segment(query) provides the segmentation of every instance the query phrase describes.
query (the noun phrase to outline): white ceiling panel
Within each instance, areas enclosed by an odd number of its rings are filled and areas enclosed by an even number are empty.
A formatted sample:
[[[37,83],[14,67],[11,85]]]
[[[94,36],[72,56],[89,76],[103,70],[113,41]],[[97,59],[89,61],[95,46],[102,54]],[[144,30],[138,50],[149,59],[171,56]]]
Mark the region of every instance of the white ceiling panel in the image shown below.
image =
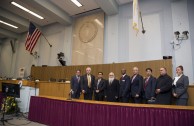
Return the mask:
[[[73,2],[72,4],[71,0],[51,0],[52,4],[53,3],[65,11],[71,16],[81,13],[92,10],[99,8],[99,7],[95,2],[94,0],[79,0],[79,2],[84,6],[80,7],[77,7]]]

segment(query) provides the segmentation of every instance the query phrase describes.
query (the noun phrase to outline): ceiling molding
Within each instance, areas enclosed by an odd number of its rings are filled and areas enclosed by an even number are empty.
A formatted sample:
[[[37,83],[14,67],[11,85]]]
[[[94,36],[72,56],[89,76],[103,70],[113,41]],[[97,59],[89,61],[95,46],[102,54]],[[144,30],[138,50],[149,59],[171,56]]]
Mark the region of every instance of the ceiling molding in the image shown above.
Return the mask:
[[[12,13],[1,8],[0,9],[0,16],[1,16],[8,19],[13,21],[16,22],[16,23],[21,25],[27,28],[29,27],[29,21],[28,20],[18,16]]]
[[[118,5],[116,1],[114,0],[95,0],[95,1],[107,15],[113,15],[118,14]]]
[[[133,0],[116,0],[116,2],[120,5],[127,4],[133,2]]]
[[[1,28],[0,30],[0,34],[1,34],[10,38],[19,38],[20,36],[20,34],[15,33],[8,30],[4,29]]]
[[[64,11],[62,10],[58,7],[50,2],[51,1],[45,0],[34,0],[34,2],[35,2],[41,6],[49,12],[55,15],[57,19],[58,22],[65,25],[69,25],[72,24],[72,20],[70,16]]]

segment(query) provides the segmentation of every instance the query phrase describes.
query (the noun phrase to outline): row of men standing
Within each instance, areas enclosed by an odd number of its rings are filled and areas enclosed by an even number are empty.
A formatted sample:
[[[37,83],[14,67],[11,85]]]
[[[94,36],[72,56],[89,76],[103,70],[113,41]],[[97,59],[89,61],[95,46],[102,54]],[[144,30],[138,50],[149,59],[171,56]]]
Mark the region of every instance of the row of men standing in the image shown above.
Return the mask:
[[[77,98],[78,100],[82,92],[84,95],[84,99],[87,100],[92,100],[93,94],[94,92],[94,96],[95,100],[101,101],[118,102],[122,102],[127,103],[130,101],[133,103],[148,103],[148,101],[152,101],[154,98],[156,104],[171,104],[172,98],[171,100],[172,95],[177,101],[177,105],[185,105],[187,104],[188,96],[184,99],[180,99],[180,97],[176,97],[181,94],[186,93],[186,95],[188,95],[186,90],[182,91],[176,89],[176,85],[177,84],[173,85],[173,81],[171,77],[167,74],[167,72],[166,68],[160,68],[160,75],[156,80],[156,78],[152,76],[152,69],[147,67],[146,72],[147,77],[144,78],[139,74],[137,66],[133,68],[133,75],[131,78],[126,74],[126,70],[122,68],[121,73],[122,75],[119,81],[116,79],[113,72],[111,72],[110,71],[108,80],[103,79],[103,73],[99,71],[97,79],[95,79],[95,76],[91,74],[91,68],[87,66],[86,70],[86,74],[82,76],[81,75],[81,71],[79,70],[76,71],[76,75],[72,76],[71,83],[71,92],[72,98]],[[187,88],[188,87],[184,86],[188,84],[188,82],[184,82],[187,84],[183,84],[183,86],[183,87]],[[187,75],[185,77],[188,79]],[[182,82],[180,86],[181,86],[182,88]]]

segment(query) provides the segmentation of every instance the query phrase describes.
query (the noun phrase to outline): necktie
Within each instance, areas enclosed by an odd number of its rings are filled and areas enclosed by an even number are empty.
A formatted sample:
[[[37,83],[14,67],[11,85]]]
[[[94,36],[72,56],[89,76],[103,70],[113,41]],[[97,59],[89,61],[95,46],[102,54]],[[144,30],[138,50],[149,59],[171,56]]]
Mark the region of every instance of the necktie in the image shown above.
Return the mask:
[[[101,80],[99,79],[97,83],[97,90],[99,85],[99,84]]]
[[[112,84],[112,80],[110,80],[109,83],[110,86]]]
[[[133,83],[133,81],[136,77],[138,75],[134,75],[132,79],[131,83]]]
[[[87,75],[88,85],[89,88],[91,88],[91,76],[89,75]]]
[[[149,78],[147,78],[145,82],[144,89],[145,91],[145,89],[148,84]]]
[[[77,78],[79,84],[80,79],[79,75]]]

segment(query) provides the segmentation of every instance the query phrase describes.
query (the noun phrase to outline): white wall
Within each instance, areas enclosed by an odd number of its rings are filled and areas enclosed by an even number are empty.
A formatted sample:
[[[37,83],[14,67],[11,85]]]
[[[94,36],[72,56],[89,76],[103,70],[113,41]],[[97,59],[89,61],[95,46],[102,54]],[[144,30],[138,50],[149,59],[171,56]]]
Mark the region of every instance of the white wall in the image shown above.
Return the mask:
[[[192,53],[191,49],[192,50],[190,38],[187,40],[183,40],[181,45],[179,49],[175,50],[174,51],[175,57],[175,61],[174,65],[179,66],[179,65],[183,65],[185,69],[184,72],[185,74],[189,76],[190,81],[193,82],[193,66]],[[174,2],[171,4],[172,8],[173,26],[173,31],[178,31],[182,34],[183,31],[189,31],[189,24],[188,15],[187,4],[187,0],[184,0],[180,1]],[[177,40],[174,39],[175,43]]]
[[[194,31],[194,22],[193,24],[194,20],[194,14],[193,16],[194,8],[194,0],[188,0],[187,5],[188,12],[189,24],[189,34],[191,47],[191,51],[192,57],[191,58],[193,62],[192,66],[194,66],[194,33],[193,35]],[[194,69],[193,71],[193,77],[194,75]]]
[[[71,36],[72,32],[72,28],[73,27],[69,26],[66,27],[59,24],[52,24],[51,26],[47,26],[47,27],[43,29],[44,36],[47,38],[52,46],[51,49],[47,42],[45,38],[43,37],[41,37],[41,42],[39,46],[39,51],[41,59],[40,57],[38,64],[39,65],[57,66],[61,65],[60,64],[58,61],[57,56],[58,53],[63,52],[65,55],[65,60],[68,62],[65,64],[70,65],[71,63],[71,41],[72,37]]]
[[[118,45],[119,47],[118,38],[118,23],[119,25],[118,19],[118,15],[113,15],[115,16],[106,16],[105,19],[105,27],[104,44],[104,63],[109,63],[118,62]]]
[[[132,3],[124,5],[119,7],[119,14],[111,16],[106,16],[105,21],[105,38],[104,63],[121,62],[129,62],[138,61],[153,60],[162,59],[162,55],[172,55],[171,47],[169,43],[173,36],[172,24],[171,5],[171,0],[148,0],[146,1],[140,1],[140,6],[143,18],[144,25],[146,32],[144,35],[140,32],[142,31],[140,24],[140,31],[137,36],[132,28]]]
[[[138,34],[131,28],[133,27],[129,27],[129,48],[128,54],[129,52],[129,61],[139,61],[154,60],[161,59],[162,55],[162,43],[161,36],[160,19],[159,14],[154,14],[152,15],[148,15],[144,16],[144,23],[146,27],[146,33],[144,34],[142,34],[140,30]],[[130,19],[128,24],[132,24],[132,19]],[[149,19],[154,19],[152,20]]]
[[[10,43],[10,39],[6,39],[5,41],[4,39],[4,43],[3,41],[0,46],[1,46],[0,55],[0,76],[5,77],[3,76],[10,77],[11,73],[12,59],[13,56],[11,47]]]
[[[13,60],[13,65],[14,63],[13,67],[12,72],[13,77],[17,78],[19,74],[19,69],[23,67],[24,69],[25,67],[25,76],[29,76],[30,74],[29,75],[31,68],[32,64],[36,64],[34,62],[33,56],[31,55],[30,54],[27,50],[26,52],[25,45],[26,34],[23,34],[20,39],[19,39],[16,47],[15,60]],[[37,44],[34,49],[35,50],[37,50],[38,46],[40,42],[40,39],[37,43]]]
[[[141,32],[141,24],[140,27],[140,31],[137,36],[132,29],[132,3],[123,5],[119,7],[119,12],[117,15],[109,16],[105,15],[104,52],[104,63],[111,63],[141,61],[162,59],[162,56],[169,55],[173,55],[173,70],[175,75],[175,69],[177,65],[183,65],[185,70],[185,74],[189,76],[190,80],[190,83],[193,83],[194,77],[193,78],[194,72],[193,68],[194,62],[194,34],[193,36],[194,28],[194,18],[193,14],[194,8],[193,0],[183,0],[140,0],[139,2],[141,11],[143,17],[144,25],[146,32],[144,35]],[[53,46],[51,49],[42,36],[34,50],[37,51],[40,56],[38,60],[33,58],[24,48],[26,33],[17,41],[17,45],[16,52],[12,58],[11,47],[8,39],[0,44],[0,76],[12,76],[17,77],[19,67],[26,67],[26,75],[29,75],[31,65],[34,64],[39,66],[43,65],[56,66],[60,65],[57,59],[57,53],[61,52],[65,52],[65,60],[67,61],[67,65],[71,65],[72,32],[72,26],[65,26],[58,24],[54,24],[45,27],[41,30]],[[190,31],[189,39],[183,42],[180,49],[175,51],[170,44],[171,40],[174,40],[174,31],[177,30],[181,31],[186,30]]]

